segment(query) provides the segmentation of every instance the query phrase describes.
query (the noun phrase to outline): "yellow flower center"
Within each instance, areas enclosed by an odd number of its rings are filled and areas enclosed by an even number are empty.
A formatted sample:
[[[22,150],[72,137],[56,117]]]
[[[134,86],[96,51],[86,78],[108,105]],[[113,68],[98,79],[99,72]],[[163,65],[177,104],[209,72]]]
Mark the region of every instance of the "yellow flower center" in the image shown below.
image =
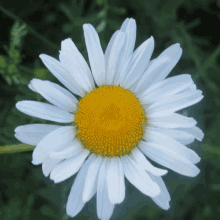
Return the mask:
[[[146,119],[144,110],[135,95],[129,91],[118,86],[101,86],[103,87],[96,88],[79,101],[75,119],[76,135],[85,148],[89,149],[93,153],[100,155],[109,157],[126,155],[130,153],[133,148],[137,146],[138,142],[142,139],[143,132],[146,125]]]

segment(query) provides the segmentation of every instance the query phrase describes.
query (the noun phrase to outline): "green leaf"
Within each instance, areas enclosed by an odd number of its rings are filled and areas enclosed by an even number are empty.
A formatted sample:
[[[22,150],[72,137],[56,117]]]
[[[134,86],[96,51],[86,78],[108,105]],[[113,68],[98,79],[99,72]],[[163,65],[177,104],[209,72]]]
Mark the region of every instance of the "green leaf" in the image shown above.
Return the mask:
[[[25,144],[16,144],[14,145],[5,146],[0,147],[0,154],[7,153],[13,153],[27,151],[31,151],[36,147],[31,145]]]
[[[110,11],[111,11],[116,14],[121,15],[122,15],[126,14],[127,10],[127,9],[123,7],[119,7],[111,6],[109,7]]]
[[[42,35],[40,34],[36,31],[30,26],[27,23],[23,22],[23,20],[17,16],[13,14],[13,13],[1,6],[0,7],[0,11],[3,13],[16,21],[17,21],[23,24],[24,25],[26,25],[22,27],[26,27],[28,32],[32,34],[46,44],[52,48],[59,50],[60,47],[58,46],[54,43],[49,40]]]
[[[22,23],[24,24],[21,24],[17,21],[16,21],[13,26],[11,30],[11,34],[12,42],[14,46],[20,46],[22,38],[28,33],[26,24]]]
[[[212,146],[208,144],[201,144],[202,154],[203,154],[202,158],[206,159],[208,161],[216,167],[220,168],[220,148],[216,146]]]
[[[207,144],[203,144],[201,145],[203,152],[204,152],[208,154],[212,154],[216,156],[216,157],[220,157],[220,148],[215,146],[211,146]]]
[[[212,184],[211,187],[212,190],[215,191],[220,191],[220,184]]]

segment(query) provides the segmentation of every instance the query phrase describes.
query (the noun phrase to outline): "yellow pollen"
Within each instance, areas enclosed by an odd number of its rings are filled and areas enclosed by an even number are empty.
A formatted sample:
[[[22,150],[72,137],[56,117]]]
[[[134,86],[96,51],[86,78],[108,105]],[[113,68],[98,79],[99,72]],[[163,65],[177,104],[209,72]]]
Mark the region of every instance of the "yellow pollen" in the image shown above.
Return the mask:
[[[133,93],[118,86],[101,86],[103,87],[96,88],[79,101],[75,119],[76,135],[84,147],[90,150],[90,152],[100,155],[109,157],[118,156],[129,154],[142,138],[146,121],[145,113],[140,103]]]

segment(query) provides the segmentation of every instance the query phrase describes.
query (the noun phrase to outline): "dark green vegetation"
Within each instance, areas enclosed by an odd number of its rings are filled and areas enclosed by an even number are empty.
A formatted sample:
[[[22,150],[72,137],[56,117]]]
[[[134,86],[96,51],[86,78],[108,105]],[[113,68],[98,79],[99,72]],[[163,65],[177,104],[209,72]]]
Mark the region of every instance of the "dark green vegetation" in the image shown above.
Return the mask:
[[[169,76],[185,73],[191,74],[199,89],[203,90],[205,97],[199,104],[187,109],[188,116],[194,117],[198,122],[198,126],[204,130],[205,137],[202,143],[197,141],[191,146],[202,158],[198,166],[201,170],[200,174],[195,178],[184,177],[171,171],[164,177],[165,182],[172,197],[171,208],[167,211],[163,211],[158,207],[147,197],[143,195],[126,180],[126,198],[124,202],[116,207],[111,219],[134,220],[154,219],[166,220],[175,219],[199,220],[203,219],[214,220],[219,219],[220,213],[220,126],[220,93],[219,89],[220,81],[220,45],[219,41],[220,37],[219,27],[220,23],[220,1],[214,0],[166,0],[108,0],[57,1],[29,0],[18,1],[14,0],[3,1],[1,3],[0,12],[1,26],[0,67],[0,146],[10,145],[18,143],[14,136],[14,128],[20,125],[35,123],[47,123],[38,119],[27,116],[19,112],[15,107],[15,103],[20,100],[32,100],[45,101],[40,95],[33,92],[26,86],[32,78],[46,79],[59,83],[44,66],[38,57],[42,52],[57,58],[61,41],[69,37],[73,39],[78,48],[87,60],[86,47],[84,41],[82,25],[86,23],[92,23],[99,32],[103,49],[105,49],[113,32],[118,29],[126,17],[133,17],[136,21],[138,26],[136,47],[152,35],[155,39],[155,49],[153,59],[166,48],[172,44],[179,42],[183,49],[182,58]],[[65,213],[65,206],[70,188],[75,177],[59,184],[54,184],[50,179],[43,176],[40,166],[31,165],[31,152],[0,154],[0,219],[8,220],[17,219],[21,220],[44,219],[62,220],[69,219]],[[97,219],[96,210],[96,201],[94,197],[74,219]]]

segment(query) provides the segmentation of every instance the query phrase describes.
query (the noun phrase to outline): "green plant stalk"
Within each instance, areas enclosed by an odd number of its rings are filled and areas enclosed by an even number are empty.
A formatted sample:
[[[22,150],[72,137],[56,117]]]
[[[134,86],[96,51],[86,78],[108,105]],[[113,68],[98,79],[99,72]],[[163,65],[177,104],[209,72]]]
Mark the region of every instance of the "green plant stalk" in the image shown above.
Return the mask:
[[[8,16],[16,21],[16,20],[26,25],[29,32],[38,38],[46,44],[55,49],[58,50],[61,48],[55,44],[37,32],[31,27],[21,19],[12,13],[8,10],[1,6],[0,7],[0,11],[1,11]]]
[[[13,144],[15,145],[5,146],[0,147],[0,154],[7,153],[15,153],[27,151],[32,151],[35,147],[36,146],[25,144]]]

